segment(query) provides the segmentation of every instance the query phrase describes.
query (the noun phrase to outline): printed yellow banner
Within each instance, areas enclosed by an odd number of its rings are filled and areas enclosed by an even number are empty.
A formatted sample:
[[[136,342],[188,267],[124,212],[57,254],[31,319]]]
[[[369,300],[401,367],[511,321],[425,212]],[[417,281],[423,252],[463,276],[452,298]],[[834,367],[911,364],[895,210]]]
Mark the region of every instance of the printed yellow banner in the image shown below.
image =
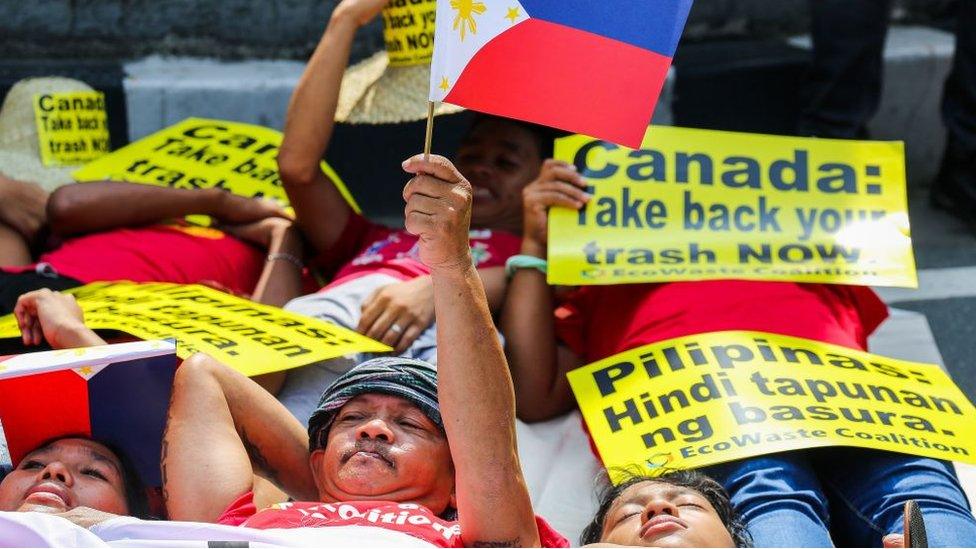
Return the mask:
[[[556,140],[556,157],[575,164],[591,185],[592,200],[579,212],[564,208],[552,209],[549,230],[549,283],[569,285],[613,284],[718,279],[747,279],[910,287],[918,287],[908,221],[903,143],[800,138],[653,126],[648,129],[642,150],[632,150],[579,135]]]
[[[822,446],[853,446],[976,463],[976,409],[938,366],[896,360],[820,342],[759,332],[730,331],[693,335],[644,346],[571,371],[567,376],[605,465],[611,469],[640,465],[652,472],[660,468],[694,468],[757,455]]]
[[[84,166],[72,175],[79,181],[116,180],[188,189],[209,188],[221,188],[245,197],[262,197],[274,199],[284,206],[290,205],[278,172],[276,159],[283,135],[275,130],[255,125],[212,119],[190,118],[150,135]],[[358,213],[360,209],[337,173],[323,161],[322,170],[334,183],[353,209]]]
[[[436,9],[436,0],[392,0],[383,11],[384,29],[384,38],[390,66],[397,67],[430,64],[433,52]]]
[[[349,330],[326,322],[246,300],[204,286],[161,283],[139,284],[128,282],[99,282],[66,291],[75,295],[84,313],[86,325],[93,329],[108,329],[121,331],[143,339],[177,339],[177,355],[184,359],[196,352],[205,352],[246,375],[253,376],[302,366],[315,362],[358,352],[388,352],[392,348]],[[0,338],[19,337],[20,333],[13,315],[0,317]]]
[[[63,93],[35,94],[34,99],[34,111],[39,143],[39,148],[42,161],[45,166],[67,166],[80,165],[105,155],[110,149],[109,132],[104,95],[100,92],[70,92]]]

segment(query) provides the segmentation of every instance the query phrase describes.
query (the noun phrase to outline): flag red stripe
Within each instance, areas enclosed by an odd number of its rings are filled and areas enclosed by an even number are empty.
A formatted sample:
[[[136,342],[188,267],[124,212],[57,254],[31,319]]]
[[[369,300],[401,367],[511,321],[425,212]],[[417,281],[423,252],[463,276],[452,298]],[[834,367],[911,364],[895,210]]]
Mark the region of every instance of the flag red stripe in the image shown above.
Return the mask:
[[[68,434],[91,436],[87,381],[72,370],[63,370],[49,373],[6,379],[0,382],[0,416],[14,466],[28,453],[47,440]]]
[[[607,140],[635,148],[639,147],[651,118],[671,62],[670,58],[625,43],[550,22],[530,19],[497,36],[482,48],[467,65],[444,101],[479,111],[543,124]]]

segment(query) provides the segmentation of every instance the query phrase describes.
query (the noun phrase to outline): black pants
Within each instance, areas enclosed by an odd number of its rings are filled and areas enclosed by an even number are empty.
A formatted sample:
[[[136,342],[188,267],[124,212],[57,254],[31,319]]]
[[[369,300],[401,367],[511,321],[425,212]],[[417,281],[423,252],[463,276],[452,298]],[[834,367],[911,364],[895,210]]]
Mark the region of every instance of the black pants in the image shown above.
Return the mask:
[[[44,288],[59,291],[80,286],[84,283],[72,278],[55,275],[44,275],[31,271],[15,274],[7,273],[0,271],[0,316],[12,313],[19,296],[28,292]]]
[[[863,138],[867,136],[866,125],[878,109],[881,93],[884,43],[891,11],[892,0],[810,0],[812,15],[813,62],[803,93],[803,108],[798,127],[798,134],[840,138]],[[942,106],[942,115],[948,131],[950,152],[964,158],[976,156],[976,0],[959,0],[956,24],[956,52],[951,73],[945,84]]]

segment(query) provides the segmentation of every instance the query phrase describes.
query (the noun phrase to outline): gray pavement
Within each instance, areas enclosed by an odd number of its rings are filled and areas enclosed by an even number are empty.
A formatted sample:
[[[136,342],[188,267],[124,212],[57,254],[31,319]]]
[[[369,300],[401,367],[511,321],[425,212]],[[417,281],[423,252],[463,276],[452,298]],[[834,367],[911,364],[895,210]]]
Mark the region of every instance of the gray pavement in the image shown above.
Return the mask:
[[[928,188],[920,185],[910,185],[909,206],[914,249],[920,276],[919,290],[879,289],[881,296],[891,305],[900,309],[916,311],[925,315],[947,370],[971,401],[976,402],[976,230],[956,218],[930,206],[928,200]]]

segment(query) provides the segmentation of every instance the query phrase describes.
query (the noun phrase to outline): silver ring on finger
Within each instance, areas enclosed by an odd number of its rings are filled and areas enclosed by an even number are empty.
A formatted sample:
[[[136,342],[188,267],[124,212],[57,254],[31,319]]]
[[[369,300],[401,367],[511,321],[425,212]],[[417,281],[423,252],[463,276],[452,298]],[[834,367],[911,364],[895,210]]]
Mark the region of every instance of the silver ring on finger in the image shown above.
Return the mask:
[[[397,334],[402,334],[403,330],[403,328],[397,324],[395,323],[391,325],[389,329],[393,332]]]

